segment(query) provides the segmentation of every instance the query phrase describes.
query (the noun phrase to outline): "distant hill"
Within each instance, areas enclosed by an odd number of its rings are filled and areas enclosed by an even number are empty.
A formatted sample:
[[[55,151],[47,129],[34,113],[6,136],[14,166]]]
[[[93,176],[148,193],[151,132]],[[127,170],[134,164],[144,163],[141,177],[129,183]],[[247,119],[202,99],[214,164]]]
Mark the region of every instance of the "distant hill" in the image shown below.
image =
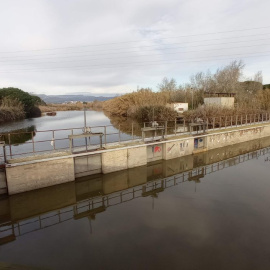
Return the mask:
[[[73,101],[90,102],[95,100],[102,101],[108,100],[114,98],[112,97],[95,96],[83,95],[52,95],[38,94],[39,97],[48,104],[49,103],[64,103]]]

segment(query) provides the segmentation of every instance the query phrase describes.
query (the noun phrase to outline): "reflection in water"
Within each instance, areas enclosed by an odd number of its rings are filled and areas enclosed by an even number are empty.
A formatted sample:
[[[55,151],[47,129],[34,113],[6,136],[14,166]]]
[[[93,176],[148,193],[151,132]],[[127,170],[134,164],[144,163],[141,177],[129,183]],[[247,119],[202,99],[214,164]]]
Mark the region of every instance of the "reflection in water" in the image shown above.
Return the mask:
[[[111,115],[105,112],[104,113],[110,120],[110,121],[114,128],[119,130],[123,133],[130,135],[134,134],[132,135],[139,137],[141,136],[141,128],[143,127],[143,123],[136,121],[132,120],[134,119],[124,117]],[[132,128],[132,124],[133,126],[133,131]]]
[[[184,226],[187,221],[203,225],[207,217],[207,213],[214,207],[218,207],[213,217],[215,221],[221,218],[221,213],[225,214],[228,221],[234,218],[226,208],[230,202],[235,200],[232,194],[237,191],[237,200],[241,194],[240,190],[229,180],[236,173],[239,179],[239,167],[244,168],[242,175],[249,171],[249,167],[262,155],[263,161],[267,160],[270,150],[270,137],[261,140],[235,145],[177,159],[156,162],[140,167],[114,173],[81,178],[74,182],[11,196],[0,201],[0,212],[1,224],[0,231],[2,248],[17,244],[28,246],[26,240],[32,241],[31,235],[37,235],[33,232],[46,233],[47,229],[53,234],[52,242],[62,236],[61,227],[70,237],[70,243],[75,245],[76,239],[72,236],[76,230],[91,234],[92,238],[88,239],[87,246],[91,243],[95,244],[97,249],[105,252],[106,248],[98,243],[111,247],[113,242],[116,246],[120,239],[114,238],[124,234],[124,240],[127,246],[140,243],[140,234],[154,237],[147,240],[156,242],[155,237],[165,240],[169,235],[167,229],[173,233],[176,238],[172,238],[169,242],[174,248],[188,251],[191,245],[195,252],[203,242],[202,249],[208,245],[202,240],[206,237],[212,244],[211,249],[219,248],[222,242],[212,242],[210,235],[215,234],[216,227],[208,229],[192,225],[194,232]],[[251,198],[244,195],[243,200],[230,208],[231,214],[241,222],[241,216],[244,218],[249,208],[245,208]],[[168,248],[164,242],[164,246],[150,246],[153,253],[149,251],[145,256],[161,256]],[[198,269],[198,264],[193,265],[187,256],[188,266],[176,260],[174,265],[178,270],[182,266],[186,269]],[[246,174],[245,185],[241,185],[241,189],[249,187],[245,192],[255,195],[257,189],[251,189],[251,184]],[[161,215],[162,203],[167,211],[167,222],[160,216],[154,225],[151,220],[157,215]],[[131,268],[135,269],[164,268],[154,263],[151,265],[137,265]],[[193,200],[187,201],[190,187],[193,192],[200,194],[197,198],[199,205]],[[184,219],[176,225],[173,221],[179,211],[185,211]],[[115,260],[113,266],[108,268],[119,269],[125,258]],[[190,216],[195,206],[205,210],[198,212],[197,216]],[[144,213],[149,207],[153,212],[143,217],[138,213]],[[186,231],[180,240],[176,237],[181,229]],[[136,256],[143,256],[139,247],[136,251]],[[201,236],[194,240],[192,234],[196,232]],[[211,200],[215,193],[219,194],[219,199]],[[210,254],[204,260],[211,264],[211,258]],[[204,187],[207,182],[201,181],[205,178],[212,184]],[[159,235],[152,235],[151,230],[156,231],[158,229]],[[220,182],[221,175],[226,175],[224,182]],[[208,197],[206,201],[201,201],[200,196]],[[102,260],[104,254],[100,253],[97,259]],[[178,209],[176,213],[169,214],[174,208]],[[123,230],[123,224],[128,224],[128,229]],[[66,269],[72,269],[73,266],[65,265]],[[162,229],[166,223],[169,227],[165,230]],[[132,254],[130,250],[127,256],[131,259]],[[263,165],[257,165],[262,172]],[[111,228],[116,223],[119,228]],[[172,258],[176,259],[178,255],[174,254]],[[63,259],[71,262],[67,256]],[[221,269],[228,269],[228,267],[217,267]],[[113,223],[106,223],[107,218]],[[120,217],[120,219],[110,219],[114,217]],[[141,246],[145,246],[145,242],[141,242]],[[255,265],[253,269],[261,269]],[[81,225],[80,230],[75,224]],[[201,191],[198,193],[198,183]],[[256,201],[253,207],[258,207]],[[239,256],[245,256],[239,251]],[[219,188],[218,183],[224,185]],[[98,268],[98,264],[91,262]],[[160,197],[161,193],[166,199]],[[85,264],[82,269],[87,269]],[[181,191],[176,187],[182,187]],[[104,233],[108,238],[104,239]],[[59,248],[63,248],[59,242]],[[223,256],[219,259],[223,262]],[[171,262],[166,261],[172,267]],[[261,210],[257,209],[259,215]],[[228,225],[224,224],[226,230]],[[12,260],[16,257],[10,256]],[[224,197],[221,192],[225,192]],[[181,199],[181,205],[179,199],[179,195]],[[90,246],[93,251],[94,246]],[[223,251],[227,249],[223,246]],[[225,262],[227,257],[224,255]],[[132,220],[131,224],[128,219]],[[177,238],[178,242],[174,243]]]
[[[30,126],[25,128],[13,130],[9,137],[8,133],[9,135],[9,132],[4,133],[0,133],[0,141],[5,141],[6,144],[10,144],[15,145],[22,144],[32,139],[36,134],[36,127],[33,125]]]

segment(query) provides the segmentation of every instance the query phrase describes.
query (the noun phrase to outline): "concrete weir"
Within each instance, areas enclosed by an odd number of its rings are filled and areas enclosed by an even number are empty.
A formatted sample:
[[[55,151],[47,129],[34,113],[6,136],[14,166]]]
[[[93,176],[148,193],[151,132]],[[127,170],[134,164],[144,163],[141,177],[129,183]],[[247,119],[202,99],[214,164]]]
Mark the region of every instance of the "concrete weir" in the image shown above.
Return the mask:
[[[108,143],[106,149],[98,151],[74,154],[65,152],[53,155],[28,157],[23,159],[14,159],[7,162],[6,167],[6,179],[9,195],[51,186],[72,181],[76,178],[100,173],[107,174],[119,171],[133,168],[143,166],[150,162],[160,160],[167,160],[190,155],[209,150],[235,144],[270,136],[270,124],[265,124],[227,129],[214,130],[206,133],[193,136],[189,135],[173,136],[169,136],[163,141],[147,143],[139,142],[133,143],[124,142],[117,145]]]

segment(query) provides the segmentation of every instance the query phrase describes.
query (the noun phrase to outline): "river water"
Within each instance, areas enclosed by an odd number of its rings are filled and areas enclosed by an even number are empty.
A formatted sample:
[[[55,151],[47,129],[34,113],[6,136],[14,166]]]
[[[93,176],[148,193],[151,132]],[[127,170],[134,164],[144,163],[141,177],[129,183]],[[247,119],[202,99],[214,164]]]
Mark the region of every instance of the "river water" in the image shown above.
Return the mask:
[[[75,182],[12,196],[0,200],[1,235],[0,262],[51,269],[225,269],[264,269],[270,269],[270,217],[269,213],[270,199],[269,193],[270,189],[269,169],[270,161],[270,138],[264,139],[218,149],[200,154],[167,161],[160,161],[141,167],[106,175],[98,175],[79,179]]]
[[[29,153],[43,151],[53,151],[52,140],[55,139],[54,145],[56,150],[63,149],[67,149],[69,145],[68,135],[75,134],[79,134],[83,132],[84,122],[84,111],[59,111],[56,116],[44,116],[37,118],[33,118],[17,121],[5,123],[0,125],[0,136],[5,133],[0,140],[4,140],[9,143],[8,133],[12,133],[10,139],[13,149],[7,148],[7,153],[8,157],[18,157],[23,153]],[[106,133],[111,135],[106,135],[106,142],[115,142],[119,140],[128,140],[132,138],[131,129],[131,122],[123,118],[108,118],[103,112],[93,111],[86,111],[87,127],[97,127],[90,130],[93,132],[100,132],[105,133],[104,125],[106,128]],[[75,147],[86,145],[84,139],[76,139],[74,142]],[[135,139],[140,132],[140,128],[137,122],[134,126],[134,137]],[[99,145],[99,140],[97,136],[96,138],[92,138],[91,145]],[[103,143],[105,143],[105,138],[103,135]],[[56,130],[53,134],[52,130]]]

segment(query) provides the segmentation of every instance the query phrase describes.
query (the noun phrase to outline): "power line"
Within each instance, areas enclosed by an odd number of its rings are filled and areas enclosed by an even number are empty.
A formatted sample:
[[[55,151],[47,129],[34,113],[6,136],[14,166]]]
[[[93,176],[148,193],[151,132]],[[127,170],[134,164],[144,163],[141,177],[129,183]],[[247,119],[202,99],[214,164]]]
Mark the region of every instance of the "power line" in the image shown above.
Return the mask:
[[[189,59],[190,60],[183,61],[181,60],[171,61],[166,60],[162,61],[149,61],[144,63],[138,62],[131,62],[114,65],[108,65],[105,67],[101,65],[96,65],[78,66],[50,68],[34,69],[19,69],[11,71],[0,71],[0,73],[17,73],[17,71],[31,71],[33,72],[44,71],[59,70],[68,68],[69,69],[95,69],[98,67],[106,68],[127,67],[131,67],[143,65],[143,66],[148,65],[155,65],[161,63],[173,63],[171,64],[178,63],[183,63],[196,62],[198,61],[197,60]],[[198,59],[205,59],[203,61],[212,60],[228,60],[223,58],[219,59],[218,58],[212,59],[214,57],[230,57],[229,59],[236,59],[231,57],[231,56],[235,56],[246,55],[244,54],[234,54],[232,55],[220,55],[214,56],[213,55],[211,59],[205,58],[195,58]],[[244,58],[256,57],[265,56],[269,56],[270,54],[264,54],[262,55],[244,56]],[[253,54],[258,54],[256,53],[250,53]],[[197,62],[201,62],[202,61],[199,61]]]
[[[129,56],[118,56],[117,58],[113,57],[99,58],[93,58],[89,59],[79,60],[79,62],[85,62],[99,60],[104,60],[113,59],[118,60],[119,58],[123,58],[128,59],[126,58],[142,57],[147,56],[145,57],[152,56],[158,56],[162,55],[166,56],[170,54],[170,55],[184,53],[194,53],[198,52],[198,53],[202,52],[213,51],[217,51],[231,49],[248,48],[253,47],[270,45],[270,44],[258,44],[254,45],[240,46],[223,48],[213,49],[202,50],[188,51],[172,52],[168,52],[165,54],[160,53],[156,54],[137,55]],[[59,64],[59,62],[54,62],[51,61],[47,62],[35,62],[29,63],[32,64],[46,64],[50,63],[55,64]],[[17,62],[13,64],[21,66],[24,65],[29,65],[30,64],[23,63],[22,64]],[[77,60],[71,60],[67,61],[63,61],[60,63],[68,63],[76,61]],[[8,65],[11,65],[9,62]]]
[[[128,43],[141,42],[141,40],[134,40],[132,41],[127,41],[108,43],[90,44],[86,45],[76,46],[62,47],[54,48],[40,49],[30,50],[10,51],[5,51],[0,52],[1,53],[19,53],[24,52],[43,51],[53,50],[66,49],[81,48],[86,47],[97,46],[106,45],[121,44]],[[169,37],[160,39],[152,39],[152,41],[158,41],[166,39],[177,38],[191,37],[198,36],[211,35],[216,34],[220,34],[236,32],[248,31],[262,29],[270,28],[270,26],[266,26],[262,27],[250,28],[234,30],[225,31],[213,32],[197,34],[186,35],[182,35],[173,37]]]
[[[205,46],[222,45],[238,43],[247,42],[260,41],[264,40],[268,40],[270,38],[267,38],[263,39],[250,40],[238,41],[234,41],[221,43],[207,44],[192,45],[188,47],[200,47]],[[9,58],[11,57],[2,57],[1,59],[8,59],[8,61],[13,60],[13,61],[24,60],[30,60],[49,59],[55,59],[50,57],[48,58],[40,58],[18,59],[13,59],[17,57],[15,57]],[[101,54],[94,54],[97,55],[106,55],[119,54],[137,52],[141,52],[142,50],[137,50],[135,51],[126,51],[109,53]],[[61,58],[67,58],[82,57],[89,56],[85,54],[83,55],[79,55],[61,56],[57,57],[58,59]],[[168,50],[182,48],[186,48],[186,46],[178,46],[176,47],[162,48],[162,50]],[[158,49],[150,49],[148,50],[143,50],[145,51],[155,51]],[[43,56],[51,55],[55,55],[57,56],[60,54],[47,54]],[[88,52],[86,51],[84,52],[77,52],[79,53],[83,53]],[[178,42],[171,45],[179,44]],[[146,46],[149,47],[154,47],[152,46]],[[5,61],[1,61],[0,59],[0,62],[4,62]],[[213,41],[211,40],[206,40],[209,41]],[[41,55],[37,55],[35,56],[39,56]],[[182,43],[180,43],[180,44],[184,44]]]

